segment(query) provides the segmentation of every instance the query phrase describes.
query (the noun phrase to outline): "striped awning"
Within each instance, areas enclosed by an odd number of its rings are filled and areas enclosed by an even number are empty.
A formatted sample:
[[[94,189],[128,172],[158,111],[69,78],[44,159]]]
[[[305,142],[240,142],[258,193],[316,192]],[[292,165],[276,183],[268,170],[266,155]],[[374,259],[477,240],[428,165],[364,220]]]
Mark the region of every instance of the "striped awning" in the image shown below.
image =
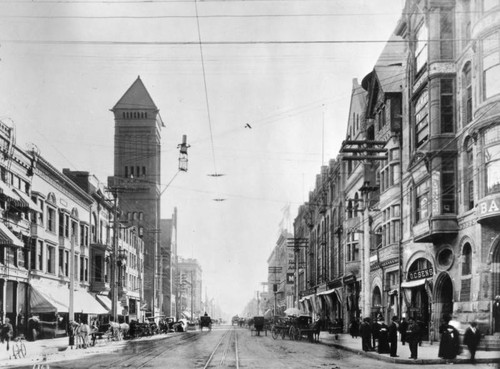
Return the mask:
[[[10,230],[4,223],[0,222],[0,245],[10,245],[18,247],[24,247],[24,243],[10,231]]]
[[[6,183],[0,180],[0,194],[12,201],[15,202],[15,205],[20,205],[21,203],[21,199],[18,194],[16,194],[10,186]]]
[[[112,302],[108,297],[104,295],[99,294],[97,295],[96,296],[97,300],[101,303],[103,307],[109,311],[111,311],[112,307]]]
[[[31,199],[29,195],[28,195],[22,191],[15,188],[13,188],[13,192],[15,192],[18,196],[20,199],[21,204],[22,202],[22,207],[41,212],[41,208]]]

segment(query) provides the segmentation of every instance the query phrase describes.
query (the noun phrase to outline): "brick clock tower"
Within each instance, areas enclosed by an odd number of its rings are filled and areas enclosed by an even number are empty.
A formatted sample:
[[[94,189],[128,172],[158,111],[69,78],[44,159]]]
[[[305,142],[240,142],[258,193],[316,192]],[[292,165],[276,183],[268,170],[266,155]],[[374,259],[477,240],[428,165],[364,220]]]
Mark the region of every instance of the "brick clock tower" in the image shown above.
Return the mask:
[[[116,195],[118,199],[118,207],[121,211],[120,222],[126,225],[135,225],[144,243],[144,292],[141,304],[146,311],[146,315],[158,315],[162,304],[162,290],[160,274],[161,268],[160,246],[159,237],[160,221],[161,135],[161,130],[164,126],[157,108],[139,76],[112,109],[115,122],[114,151],[114,176],[109,181],[109,187]],[[118,296],[119,301],[125,301],[122,296]]]

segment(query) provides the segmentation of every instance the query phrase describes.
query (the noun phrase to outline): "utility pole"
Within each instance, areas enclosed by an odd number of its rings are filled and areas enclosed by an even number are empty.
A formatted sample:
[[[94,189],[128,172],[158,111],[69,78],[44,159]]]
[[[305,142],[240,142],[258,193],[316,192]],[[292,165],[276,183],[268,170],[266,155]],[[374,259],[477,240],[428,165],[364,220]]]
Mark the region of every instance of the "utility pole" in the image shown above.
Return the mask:
[[[75,235],[73,234],[71,238],[70,264],[70,275],[69,298],[69,321],[74,321],[74,290],[75,268],[75,260],[74,262],[75,254]]]
[[[112,313],[113,321],[118,322],[117,312],[118,306],[118,273],[117,266],[118,244],[118,235],[119,229],[117,204],[118,200],[118,194],[115,188],[112,193],[114,198],[113,214],[113,251],[111,257],[112,279],[111,283],[112,287]]]
[[[287,238],[287,247],[293,248],[294,252],[294,291],[295,299],[294,303],[296,308],[299,308],[299,286],[298,282],[299,276],[299,258],[300,248],[308,248],[308,238]]]
[[[362,194],[363,207],[361,223],[363,226],[360,261],[361,267],[361,295],[362,317],[370,317],[370,302],[369,297],[370,293],[369,289],[370,281],[370,231],[371,227],[369,214],[370,210],[369,201],[369,194],[378,190],[380,188],[375,185],[370,185],[371,180],[375,180],[374,175],[369,175],[369,171],[368,166],[378,161],[388,160],[387,148],[385,148],[387,141],[363,140],[344,140],[340,152],[345,154],[341,160],[354,161],[361,161],[365,164],[364,180],[363,185],[359,190]]]

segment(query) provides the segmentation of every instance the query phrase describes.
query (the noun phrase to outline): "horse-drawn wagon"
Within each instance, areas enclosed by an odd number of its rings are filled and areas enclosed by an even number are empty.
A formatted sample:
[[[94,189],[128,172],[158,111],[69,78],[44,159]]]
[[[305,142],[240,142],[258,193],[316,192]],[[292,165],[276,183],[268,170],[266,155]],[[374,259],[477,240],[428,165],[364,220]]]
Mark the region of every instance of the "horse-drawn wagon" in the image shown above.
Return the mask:
[[[212,322],[210,317],[207,315],[203,315],[205,316],[200,317],[200,329],[202,332],[204,327],[208,328],[209,331],[211,331],[212,326]]]

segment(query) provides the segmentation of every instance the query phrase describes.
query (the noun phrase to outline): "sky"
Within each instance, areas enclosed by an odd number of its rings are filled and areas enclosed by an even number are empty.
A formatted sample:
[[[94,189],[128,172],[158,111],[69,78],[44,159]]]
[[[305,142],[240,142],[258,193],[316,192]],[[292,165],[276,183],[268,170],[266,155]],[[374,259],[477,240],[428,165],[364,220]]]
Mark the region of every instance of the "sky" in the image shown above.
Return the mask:
[[[171,218],[175,206],[178,212],[178,251],[180,256],[199,259],[203,272],[203,290],[230,315],[239,314],[267,279],[267,261],[283,227],[290,230],[298,207],[307,200],[321,166],[337,156],[346,130],[353,77],[359,81],[370,72],[401,15],[404,0],[178,0],[0,0],[0,120],[15,127],[18,147],[29,149],[35,144],[42,156],[57,168],[89,171],[103,182],[113,173],[114,118],[111,109],[139,75],[159,109],[165,126],[162,130],[162,218]],[[185,134],[190,147],[188,172],[178,172],[178,146]]]

